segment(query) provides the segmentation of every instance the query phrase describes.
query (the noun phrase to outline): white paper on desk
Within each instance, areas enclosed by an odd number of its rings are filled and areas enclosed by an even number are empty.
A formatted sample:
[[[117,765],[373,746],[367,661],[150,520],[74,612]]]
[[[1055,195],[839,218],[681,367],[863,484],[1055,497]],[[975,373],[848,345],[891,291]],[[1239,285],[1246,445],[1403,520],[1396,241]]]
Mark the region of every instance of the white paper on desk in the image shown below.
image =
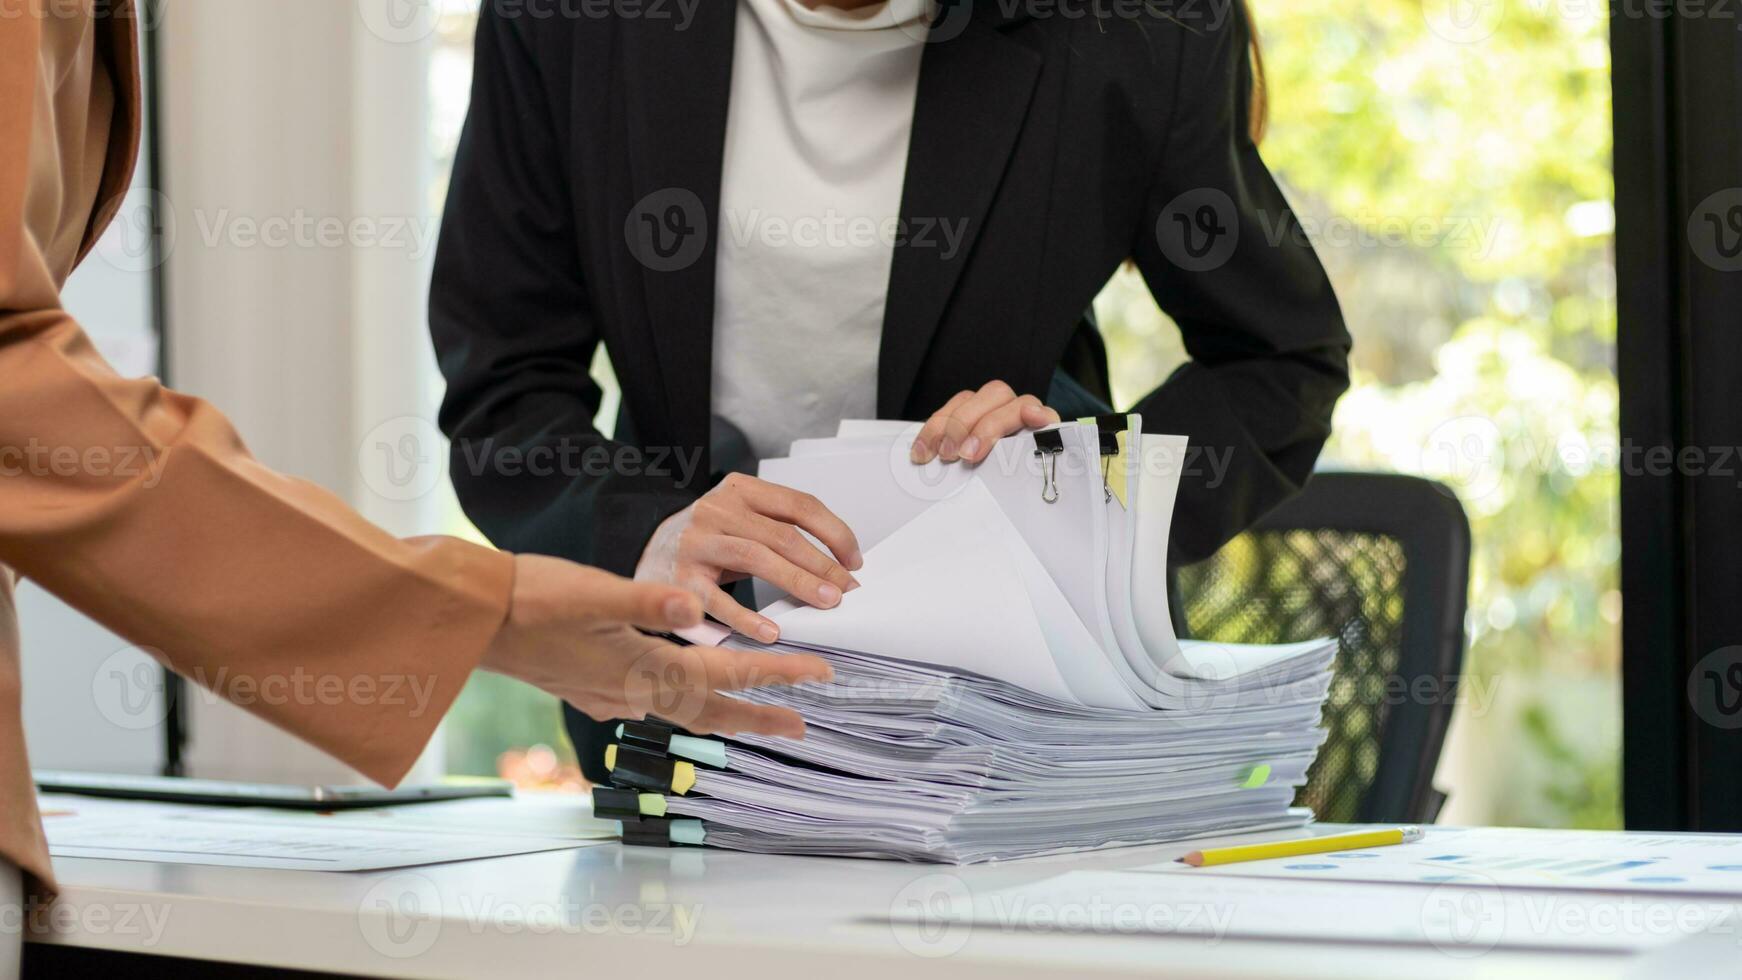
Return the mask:
[[[876,637],[879,655],[958,669],[999,679],[1067,702],[1102,707],[1137,709],[1143,705],[1118,676],[1043,567],[977,476],[955,495],[930,507],[866,554],[864,567],[857,575],[861,585],[833,609],[821,610],[784,601],[763,611],[779,624],[786,642],[834,649],[857,650],[867,637]]]
[[[1590,895],[1548,895],[1449,884],[1433,891],[1386,885],[1360,887],[1308,881],[1285,882],[1112,871],[1074,871],[1030,884],[977,894],[928,895],[929,902],[894,903],[889,918],[934,929],[971,927],[1015,931],[1133,934],[1195,938],[1214,942],[1243,939],[1363,943],[1436,947],[1450,956],[1477,956],[1493,948],[1628,953],[1667,945],[1724,923],[1732,910],[1718,905],[1688,909],[1681,903],[1664,902],[1665,909],[1643,910],[1631,929],[1612,913],[1613,901]]]
[[[293,817],[284,822],[250,822],[208,819],[185,815],[170,815],[153,818],[129,820],[106,818],[45,820],[51,856],[59,858],[93,858],[288,870],[341,871],[381,870],[582,847],[602,841],[360,827],[332,822],[322,824]]]
[[[1389,883],[1423,886],[1462,882],[1521,888],[1731,896],[1742,897],[1742,835],[1500,828],[1429,827],[1424,840],[1415,843],[1297,858],[1248,862],[1198,869],[1185,869],[1173,861],[1138,869],[1198,878],[1223,877]]]
[[[245,808],[209,812],[205,819],[213,822],[290,825],[309,824],[336,825],[358,829],[403,830],[451,834],[541,838],[551,840],[614,840],[620,836],[619,822],[594,817],[589,796],[576,793],[523,793],[513,797],[492,797],[321,812],[263,808]]]

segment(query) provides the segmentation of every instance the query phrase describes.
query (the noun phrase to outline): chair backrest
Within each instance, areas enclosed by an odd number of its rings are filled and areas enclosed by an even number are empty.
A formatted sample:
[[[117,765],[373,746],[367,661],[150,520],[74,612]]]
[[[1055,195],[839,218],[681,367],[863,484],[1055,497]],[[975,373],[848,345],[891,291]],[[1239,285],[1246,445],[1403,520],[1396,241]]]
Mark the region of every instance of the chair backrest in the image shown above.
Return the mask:
[[[1327,738],[1296,801],[1327,821],[1431,822],[1442,800],[1431,784],[1455,697],[1463,650],[1471,546],[1468,520],[1452,491],[1433,481],[1397,474],[1325,472],[1313,475],[1304,490],[1203,562],[1177,570],[1172,607],[1181,635],[1224,642],[1276,643],[1334,635],[1339,641],[1334,680],[1324,714]]]

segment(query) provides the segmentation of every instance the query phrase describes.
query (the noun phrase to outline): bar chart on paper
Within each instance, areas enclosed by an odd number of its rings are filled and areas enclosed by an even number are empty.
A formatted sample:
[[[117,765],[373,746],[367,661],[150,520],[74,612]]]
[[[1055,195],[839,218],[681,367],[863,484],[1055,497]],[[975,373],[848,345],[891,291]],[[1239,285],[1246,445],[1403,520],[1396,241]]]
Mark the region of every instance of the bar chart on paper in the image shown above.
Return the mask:
[[[1423,841],[1404,845],[1244,863],[1213,868],[1190,869],[1173,862],[1149,866],[1144,871],[1253,877],[1433,884],[1459,883],[1567,889],[1742,895],[1742,839],[1729,835],[1673,834],[1642,832],[1432,827]]]

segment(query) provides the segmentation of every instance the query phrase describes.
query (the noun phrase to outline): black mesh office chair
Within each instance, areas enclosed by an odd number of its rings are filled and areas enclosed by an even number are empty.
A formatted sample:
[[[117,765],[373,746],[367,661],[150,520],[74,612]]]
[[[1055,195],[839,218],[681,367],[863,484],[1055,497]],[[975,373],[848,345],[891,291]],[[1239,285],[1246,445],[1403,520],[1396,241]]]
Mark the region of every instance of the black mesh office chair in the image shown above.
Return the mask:
[[[1329,822],[1431,822],[1443,799],[1431,785],[1454,700],[1463,651],[1471,543],[1466,514],[1450,490],[1430,480],[1393,474],[1325,472],[1313,475],[1305,489],[1206,561],[1176,571],[1172,609],[1181,635],[1224,642],[1276,643],[1334,635],[1340,642],[1325,720],[1328,736],[1296,801]]]

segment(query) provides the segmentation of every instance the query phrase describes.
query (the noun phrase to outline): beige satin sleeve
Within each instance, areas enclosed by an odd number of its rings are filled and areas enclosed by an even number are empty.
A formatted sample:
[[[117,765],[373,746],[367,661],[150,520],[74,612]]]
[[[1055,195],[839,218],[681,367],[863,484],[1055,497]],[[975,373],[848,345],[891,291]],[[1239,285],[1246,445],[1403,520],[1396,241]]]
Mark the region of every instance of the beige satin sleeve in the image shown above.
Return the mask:
[[[25,17],[0,27],[0,561],[196,681],[321,748],[382,783],[393,784],[407,771],[504,619],[512,585],[511,557],[454,539],[399,540],[370,525],[335,497],[311,484],[278,474],[253,459],[227,420],[214,407],[156,383],[119,377],[98,355],[80,327],[60,307],[51,268],[24,222],[29,190],[36,31]]]

